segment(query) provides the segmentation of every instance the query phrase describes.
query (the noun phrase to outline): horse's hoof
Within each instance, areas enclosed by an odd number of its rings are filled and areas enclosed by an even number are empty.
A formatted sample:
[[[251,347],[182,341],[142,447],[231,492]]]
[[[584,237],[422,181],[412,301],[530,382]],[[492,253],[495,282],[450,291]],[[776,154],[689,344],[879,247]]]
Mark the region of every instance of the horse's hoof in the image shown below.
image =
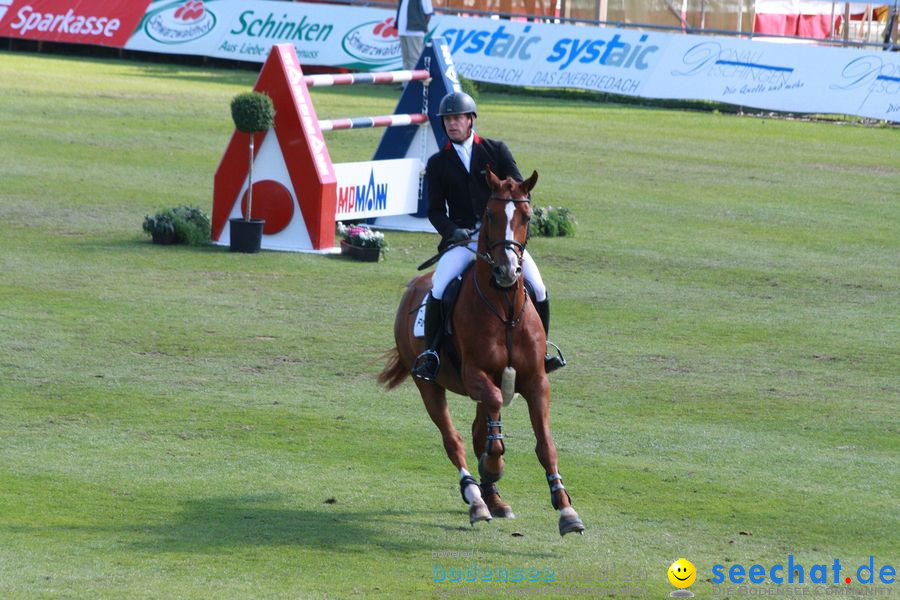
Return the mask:
[[[489,508],[493,517],[498,518],[512,519],[516,518],[510,506],[503,501],[495,484],[481,484],[482,498]],[[479,468],[481,469],[482,462],[479,460]]]
[[[491,511],[492,516],[496,518],[515,519],[516,517],[512,510],[510,506],[507,505],[495,506]]]
[[[491,515],[496,518],[512,519],[516,518],[510,506],[501,499],[499,495],[495,493],[484,497],[484,501],[489,507]]]
[[[559,523],[559,531],[561,536],[564,536],[568,533],[577,532],[583,535],[585,527],[579,516],[573,510],[571,513],[560,516]]]
[[[474,502],[470,505],[469,512],[470,523],[473,527],[477,521],[490,521],[492,518],[491,512],[484,501],[480,499]]]

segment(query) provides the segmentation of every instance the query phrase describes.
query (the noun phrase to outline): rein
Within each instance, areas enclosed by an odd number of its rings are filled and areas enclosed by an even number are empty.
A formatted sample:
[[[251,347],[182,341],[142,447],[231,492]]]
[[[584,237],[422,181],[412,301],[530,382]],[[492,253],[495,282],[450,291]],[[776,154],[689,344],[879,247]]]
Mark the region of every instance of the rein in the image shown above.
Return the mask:
[[[505,326],[506,332],[507,367],[512,367],[512,335],[513,329],[520,323],[528,301],[528,294],[524,292],[524,299],[518,315],[514,316],[515,303],[514,296],[511,300],[509,293],[506,294],[509,309],[508,313],[509,317],[504,317],[485,296],[478,283],[478,277],[473,275],[474,286],[479,297],[488,308]],[[516,294],[523,284],[520,277],[516,284]]]
[[[471,239],[466,239],[466,240],[448,245],[443,251],[439,252],[418,266],[417,270],[421,271],[433,265],[446,253],[452,249],[457,247],[461,247],[473,253],[477,258],[481,258],[493,266],[494,262],[490,254],[481,254],[478,251],[468,247]],[[476,229],[472,233],[472,235],[481,231]]]

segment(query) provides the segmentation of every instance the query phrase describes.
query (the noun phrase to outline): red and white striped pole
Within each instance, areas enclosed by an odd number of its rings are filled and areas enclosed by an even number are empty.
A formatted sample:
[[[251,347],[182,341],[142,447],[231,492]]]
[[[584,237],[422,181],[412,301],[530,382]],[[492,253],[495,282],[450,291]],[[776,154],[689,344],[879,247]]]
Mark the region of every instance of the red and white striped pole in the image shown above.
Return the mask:
[[[338,85],[347,85],[364,83],[379,84],[401,83],[410,81],[429,80],[431,76],[429,70],[399,70],[399,71],[364,73],[326,74],[309,75],[303,76],[307,87],[328,87]]]
[[[397,114],[381,116],[345,118],[341,119],[319,120],[318,124],[321,131],[329,131],[353,129],[379,127],[388,127],[414,125],[422,124],[427,122],[428,118],[427,114],[421,113],[414,113],[410,114]]]

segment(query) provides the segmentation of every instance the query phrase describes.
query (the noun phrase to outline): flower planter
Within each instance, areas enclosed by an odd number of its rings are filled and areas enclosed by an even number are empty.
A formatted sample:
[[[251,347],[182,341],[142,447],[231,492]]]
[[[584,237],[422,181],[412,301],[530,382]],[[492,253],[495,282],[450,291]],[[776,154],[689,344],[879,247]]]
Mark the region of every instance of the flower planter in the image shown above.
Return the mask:
[[[153,231],[151,235],[153,244],[168,245],[177,243],[177,234],[173,231]]]
[[[341,254],[352,258],[359,261],[368,262],[378,262],[380,258],[380,248],[376,247],[365,247],[355,246],[350,244],[344,240],[341,240]]]
[[[230,220],[230,251],[234,252],[253,253],[260,252],[263,227],[265,221],[260,219],[246,220],[242,218],[234,218]]]

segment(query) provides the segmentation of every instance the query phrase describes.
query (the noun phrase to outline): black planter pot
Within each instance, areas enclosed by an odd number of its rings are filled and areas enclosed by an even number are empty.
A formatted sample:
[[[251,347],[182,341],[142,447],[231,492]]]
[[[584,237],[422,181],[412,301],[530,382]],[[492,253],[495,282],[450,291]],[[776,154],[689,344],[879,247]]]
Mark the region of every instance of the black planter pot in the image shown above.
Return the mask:
[[[234,252],[253,253],[259,252],[261,247],[261,241],[263,228],[265,220],[255,219],[247,221],[242,218],[234,218],[229,220],[230,224],[230,251]]]
[[[341,240],[341,251],[342,255],[349,256],[356,260],[366,262],[378,262],[380,258],[381,249],[377,247],[361,247],[352,245],[344,240]]]

